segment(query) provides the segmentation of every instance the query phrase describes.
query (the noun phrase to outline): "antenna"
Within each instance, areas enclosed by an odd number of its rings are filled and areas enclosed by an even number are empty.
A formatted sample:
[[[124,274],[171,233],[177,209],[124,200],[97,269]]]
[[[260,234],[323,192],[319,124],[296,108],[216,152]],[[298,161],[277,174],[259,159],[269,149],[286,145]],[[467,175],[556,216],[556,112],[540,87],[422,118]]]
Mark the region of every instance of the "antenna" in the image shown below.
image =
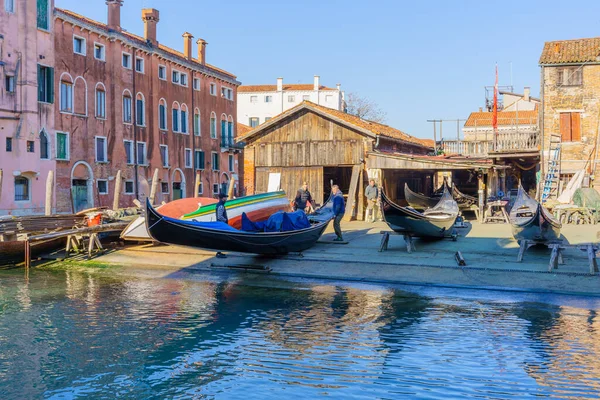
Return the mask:
[[[513,87],[513,64],[511,60],[510,65],[510,86]]]

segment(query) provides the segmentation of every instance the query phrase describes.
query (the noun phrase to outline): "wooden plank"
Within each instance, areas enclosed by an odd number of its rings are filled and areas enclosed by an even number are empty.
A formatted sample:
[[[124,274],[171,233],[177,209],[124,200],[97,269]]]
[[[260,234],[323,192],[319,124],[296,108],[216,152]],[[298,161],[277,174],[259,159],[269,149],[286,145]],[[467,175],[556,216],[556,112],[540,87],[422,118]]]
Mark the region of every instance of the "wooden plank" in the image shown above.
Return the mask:
[[[365,184],[363,176],[364,176],[362,167],[361,169],[359,178],[358,191],[359,189],[358,198],[357,219],[357,220],[362,221],[364,220],[364,203],[365,197],[364,192]]]
[[[581,126],[580,113],[576,112],[572,112],[571,115],[571,141],[576,142],[582,141],[581,140]]]
[[[359,178],[360,173],[362,169],[362,165],[354,165],[352,169],[352,174],[348,196],[348,200],[346,206],[346,211],[344,217],[344,221],[350,221],[355,214],[357,190]]]

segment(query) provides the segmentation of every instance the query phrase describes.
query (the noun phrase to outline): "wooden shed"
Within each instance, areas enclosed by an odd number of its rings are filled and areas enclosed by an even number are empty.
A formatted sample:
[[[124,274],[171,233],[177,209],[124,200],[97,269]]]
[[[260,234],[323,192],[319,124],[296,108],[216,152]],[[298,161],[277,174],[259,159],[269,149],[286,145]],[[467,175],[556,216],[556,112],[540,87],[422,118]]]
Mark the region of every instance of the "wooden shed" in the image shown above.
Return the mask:
[[[344,194],[348,196],[348,206],[362,212],[362,190],[367,177],[366,166],[369,153],[375,150],[399,152],[405,154],[424,155],[433,150],[433,141],[415,138],[403,132],[385,125],[365,120],[355,116],[306,101],[273,118],[245,134],[238,137],[237,141],[244,144],[243,158],[244,168],[243,184],[246,194],[267,192],[270,173],[279,173],[281,178],[280,186],[292,200],[303,181],[308,181],[309,189],[317,203],[322,203],[330,191],[330,180],[339,185]]]

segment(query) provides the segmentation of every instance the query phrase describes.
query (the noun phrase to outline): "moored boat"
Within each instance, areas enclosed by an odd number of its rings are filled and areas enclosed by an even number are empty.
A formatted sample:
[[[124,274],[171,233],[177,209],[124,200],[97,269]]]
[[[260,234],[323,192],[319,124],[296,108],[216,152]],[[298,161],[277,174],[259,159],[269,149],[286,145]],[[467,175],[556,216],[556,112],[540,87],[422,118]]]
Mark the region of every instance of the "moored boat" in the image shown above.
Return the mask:
[[[452,235],[453,227],[459,212],[458,206],[452,197],[449,191],[445,188],[444,193],[435,206],[421,213],[412,207],[403,207],[396,204],[392,201],[382,192],[382,205],[383,215],[386,222],[391,229],[398,232],[409,232],[419,237],[438,238],[448,237]]]
[[[513,235],[516,240],[529,240],[543,243],[548,241],[560,239],[560,230],[562,227],[561,223],[554,218],[547,209],[527,194],[521,185],[519,186],[517,197],[509,215],[510,222],[512,226]]]
[[[423,210],[435,207],[439,203],[440,198],[435,198],[429,197],[419,193],[412,191],[409,187],[407,183],[405,183],[404,194],[405,192],[405,199],[410,207],[417,209]]]

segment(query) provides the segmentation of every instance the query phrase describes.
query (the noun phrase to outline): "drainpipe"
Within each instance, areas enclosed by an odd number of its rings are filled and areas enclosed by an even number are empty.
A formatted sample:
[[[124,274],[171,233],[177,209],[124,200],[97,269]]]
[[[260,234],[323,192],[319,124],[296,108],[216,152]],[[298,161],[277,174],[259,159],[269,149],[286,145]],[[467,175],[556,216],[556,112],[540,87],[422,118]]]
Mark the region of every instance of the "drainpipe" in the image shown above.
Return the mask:
[[[197,192],[198,188],[196,184],[196,180],[195,178],[196,174],[195,157],[195,118],[194,87],[194,72],[193,68],[190,72],[191,82],[190,80],[191,96],[191,104],[192,126],[191,133],[190,133],[192,145],[192,155],[191,153],[192,168],[194,180],[194,185],[193,189],[192,198],[197,197]],[[186,186],[186,192],[187,190],[187,184]],[[185,158],[184,161],[185,164]]]
[[[138,170],[137,141],[137,136],[138,130],[136,122],[137,122],[137,103],[136,80],[136,75],[135,66],[136,54],[137,50],[134,46],[132,49],[132,86],[133,90],[132,97],[132,106],[133,110],[132,114],[133,120],[132,119],[134,134],[134,190],[135,196],[139,201],[139,193]]]

